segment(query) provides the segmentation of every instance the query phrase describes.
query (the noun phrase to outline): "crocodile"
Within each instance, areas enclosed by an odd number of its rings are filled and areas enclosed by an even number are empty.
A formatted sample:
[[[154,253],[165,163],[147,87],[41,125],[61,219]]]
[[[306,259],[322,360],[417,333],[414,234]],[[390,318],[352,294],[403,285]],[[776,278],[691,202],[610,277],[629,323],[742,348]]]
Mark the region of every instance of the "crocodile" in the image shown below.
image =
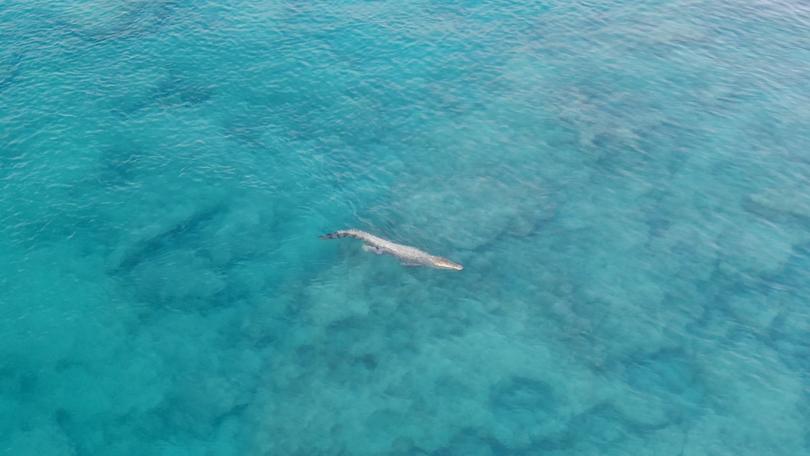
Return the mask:
[[[391,255],[399,259],[402,264],[406,266],[426,266],[441,269],[446,269],[459,271],[463,269],[462,265],[443,257],[433,255],[413,247],[400,244],[384,239],[361,230],[351,229],[338,231],[320,236],[321,239],[335,239],[348,237],[358,239],[364,242],[363,250],[381,255],[386,254]]]

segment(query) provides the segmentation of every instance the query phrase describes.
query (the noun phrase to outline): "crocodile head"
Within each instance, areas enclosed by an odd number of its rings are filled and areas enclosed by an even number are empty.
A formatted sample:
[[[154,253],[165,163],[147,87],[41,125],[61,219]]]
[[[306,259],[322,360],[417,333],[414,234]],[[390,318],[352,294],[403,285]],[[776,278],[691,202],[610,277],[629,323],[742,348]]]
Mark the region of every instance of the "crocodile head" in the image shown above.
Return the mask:
[[[463,266],[460,264],[447,259],[442,257],[433,257],[431,263],[432,266],[436,268],[443,269],[457,270],[458,271],[463,270]]]

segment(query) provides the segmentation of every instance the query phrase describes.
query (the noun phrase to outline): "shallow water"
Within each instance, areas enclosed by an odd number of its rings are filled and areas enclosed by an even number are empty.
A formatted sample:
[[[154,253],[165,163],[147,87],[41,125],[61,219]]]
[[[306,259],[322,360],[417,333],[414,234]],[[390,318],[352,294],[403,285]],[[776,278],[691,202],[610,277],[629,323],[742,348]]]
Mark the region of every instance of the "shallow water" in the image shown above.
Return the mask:
[[[810,238],[810,9],[800,1],[403,2],[30,1],[9,0],[0,7],[0,453],[12,455],[304,455],[330,454],[530,455],[794,455],[810,453]],[[357,227],[462,262],[462,273],[401,267],[393,258],[366,254],[354,240],[320,241],[317,235],[347,227]]]

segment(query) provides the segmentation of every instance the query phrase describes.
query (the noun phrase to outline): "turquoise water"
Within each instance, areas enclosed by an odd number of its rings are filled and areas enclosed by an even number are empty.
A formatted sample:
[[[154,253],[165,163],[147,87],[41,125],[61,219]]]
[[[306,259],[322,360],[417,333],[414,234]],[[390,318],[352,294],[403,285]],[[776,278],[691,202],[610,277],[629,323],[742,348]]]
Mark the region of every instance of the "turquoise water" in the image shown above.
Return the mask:
[[[797,455],[810,453],[810,9],[799,0],[548,1],[342,2],[111,0],[65,1],[4,0],[0,13],[0,455]],[[401,267],[393,258],[366,254],[355,240],[320,241],[317,235],[347,227],[357,227],[462,262],[463,272]]]

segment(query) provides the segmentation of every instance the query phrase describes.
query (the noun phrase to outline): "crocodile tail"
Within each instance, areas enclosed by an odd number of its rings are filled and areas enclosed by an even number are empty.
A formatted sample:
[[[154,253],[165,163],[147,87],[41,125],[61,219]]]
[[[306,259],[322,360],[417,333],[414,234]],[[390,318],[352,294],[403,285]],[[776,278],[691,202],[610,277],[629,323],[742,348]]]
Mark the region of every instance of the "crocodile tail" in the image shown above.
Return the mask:
[[[320,239],[335,239],[354,236],[353,235],[353,234],[349,232],[341,230],[342,231],[338,231],[331,233],[325,234],[320,236]]]

